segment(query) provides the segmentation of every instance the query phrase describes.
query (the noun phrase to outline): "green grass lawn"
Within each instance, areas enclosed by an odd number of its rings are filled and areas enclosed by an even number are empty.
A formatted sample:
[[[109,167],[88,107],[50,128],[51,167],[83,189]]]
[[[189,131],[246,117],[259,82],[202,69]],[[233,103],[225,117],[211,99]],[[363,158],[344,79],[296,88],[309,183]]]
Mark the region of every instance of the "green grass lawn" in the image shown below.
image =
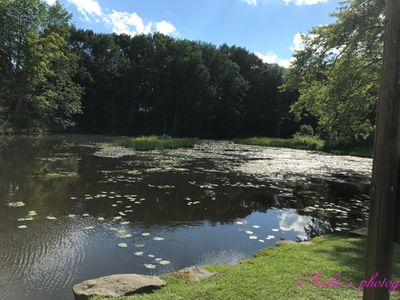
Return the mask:
[[[308,287],[300,288],[295,282],[296,277],[305,273],[319,272],[324,269],[328,280],[340,271],[345,276],[341,277],[348,282],[352,272],[354,287],[358,286],[364,276],[364,270],[365,262],[364,258],[366,246],[365,239],[333,236],[315,238],[310,245],[296,244],[264,249],[253,258],[243,260],[234,266],[223,265],[219,266],[205,266],[211,271],[218,272],[215,276],[197,283],[187,283],[168,275],[161,277],[168,282],[167,286],[151,294],[117,298],[121,300],[158,299],[211,300],[244,299],[341,299],[361,299],[362,293],[353,288],[326,288]],[[395,259],[394,278],[400,280],[400,250],[398,246],[394,255]],[[400,293],[392,293],[392,299],[400,299]]]
[[[114,144],[117,145],[135,149],[139,151],[146,151],[160,149],[166,149],[189,148],[193,148],[195,145],[197,140],[193,138],[174,138],[166,136],[141,136],[143,137],[131,138],[122,138],[115,141]]]

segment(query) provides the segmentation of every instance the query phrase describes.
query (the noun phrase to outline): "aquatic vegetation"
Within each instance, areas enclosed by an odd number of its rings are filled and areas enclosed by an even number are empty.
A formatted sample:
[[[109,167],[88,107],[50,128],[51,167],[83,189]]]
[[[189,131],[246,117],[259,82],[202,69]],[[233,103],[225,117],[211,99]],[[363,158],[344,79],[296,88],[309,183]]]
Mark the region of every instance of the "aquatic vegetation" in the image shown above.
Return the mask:
[[[25,229],[29,226],[25,225],[19,225],[18,228],[21,229]]]
[[[198,140],[191,138],[177,138],[158,136],[141,136],[143,137],[131,138],[127,138],[116,140],[113,144],[129,148],[132,148],[139,151],[146,151],[160,149],[166,149],[189,148],[193,148]]]
[[[51,220],[56,220],[57,218],[53,216],[47,216],[46,219]]]
[[[159,261],[159,264],[162,265],[166,265],[170,264],[170,261],[164,260]]]
[[[144,264],[145,268],[150,269],[155,269],[156,267],[156,265],[150,264]]]
[[[125,243],[120,243],[119,242],[118,247],[122,248],[126,248],[129,246]]]
[[[24,202],[20,201],[18,202],[11,202],[6,205],[9,207],[15,208],[24,207],[26,204]]]

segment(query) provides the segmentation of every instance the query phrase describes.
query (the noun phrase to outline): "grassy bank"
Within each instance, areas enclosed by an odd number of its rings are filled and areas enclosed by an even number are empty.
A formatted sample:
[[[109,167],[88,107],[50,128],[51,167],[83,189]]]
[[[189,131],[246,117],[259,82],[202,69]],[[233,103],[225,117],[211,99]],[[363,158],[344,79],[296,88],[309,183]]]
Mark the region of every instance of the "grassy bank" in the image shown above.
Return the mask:
[[[292,138],[288,139],[277,138],[261,137],[256,137],[239,139],[235,139],[232,141],[238,144],[251,145],[274,147],[290,148],[294,149],[311,150],[323,151],[329,153],[340,155],[350,155],[364,157],[372,157],[372,148],[364,147],[357,147],[335,148],[330,148],[326,146],[324,141],[314,136],[308,136],[296,135]]]
[[[293,138],[289,139],[276,138],[260,137],[256,137],[241,139],[234,139],[233,141],[238,144],[253,145],[274,147],[278,147],[298,149],[309,150],[323,150],[325,145],[324,141],[316,137],[312,136],[307,136],[295,135]]]
[[[366,246],[365,239],[333,236],[315,238],[310,245],[297,244],[265,249],[260,252],[253,258],[241,261],[234,266],[205,266],[211,271],[218,272],[215,276],[197,283],[187,283],[168,275],[161,277],[168,282],[166,287],[152,294],[119,298],[123,300],[150,299],[191,299],[195,300],[202,299],[219,299],[223,300],[234,299],[337,299],[361,299],[362,294],[356,291],[363,277],[365,263],[364,258]],[[342,272],[342,277],[348,284],[350,272],[353,274],[352,281],[355,287],[334,288],[300,287],[294,282],[297,276],[307,273],[319,272],[324,269],[326,275],[323,279],[330,280],[337,273]],[[396,258],[394,272],[394,279],[400,279],[400,250],[397,246],[394,257]],[[396,292],[391,299],[400,299],[400,293]]]
[[[139,151],[146,151],[160,149],[166,149],[189,148],[193,148],[196,143],[196,139],[192,138],[174,138],[166,136],[141,136],[143,137],[131,138],[122,138],[115,141],[114,144],[117,145],[135,149]]]

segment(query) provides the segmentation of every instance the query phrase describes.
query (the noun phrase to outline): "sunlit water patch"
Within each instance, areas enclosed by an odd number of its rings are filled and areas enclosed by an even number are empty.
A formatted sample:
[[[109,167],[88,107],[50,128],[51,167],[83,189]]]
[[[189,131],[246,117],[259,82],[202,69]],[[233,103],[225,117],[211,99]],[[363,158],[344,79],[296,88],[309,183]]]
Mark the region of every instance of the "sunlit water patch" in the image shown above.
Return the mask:
[[[253,255],[262,248],[274,246],[279,239],[300,240],[331,232],[345,234],[350,230],[364,225],[368,214],[368,184],[370,179],[371,159],[329,155],[308,151],[236,145],[228,142],[206,141],[193,149],[138,152],[128,149],[104,146],[113,138],[98,136],[51,136],[42,138],[32,137],[15,137],[3,142],[0,152],[0,264],[0,299],[73,299],[71,288],[75,283],[91,278],[117,273],[161,274],[196,264],[233,264],[239,260]]]

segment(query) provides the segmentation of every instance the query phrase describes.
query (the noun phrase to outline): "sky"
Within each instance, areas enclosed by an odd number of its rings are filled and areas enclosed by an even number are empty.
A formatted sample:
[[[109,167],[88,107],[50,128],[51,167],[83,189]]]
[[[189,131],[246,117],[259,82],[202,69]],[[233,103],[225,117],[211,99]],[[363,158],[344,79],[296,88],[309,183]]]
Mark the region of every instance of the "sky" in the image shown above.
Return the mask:
[[[224,44],[241,46],[254,53],[267,63],[275,63],[287,67],[295,50],[301,49],[302,45],[301,33],[307,33],[313,26],[324,25],[336,21],[329,14],[335,11],[340,0],[195,0],[59,0],[73,15],[72,21],[78,28],[89,29],[99,33],[124,33],[132,35],[157,31],[178,38],[203,41],[219,45]],[[52,5],[56,0],[44,0]]]

